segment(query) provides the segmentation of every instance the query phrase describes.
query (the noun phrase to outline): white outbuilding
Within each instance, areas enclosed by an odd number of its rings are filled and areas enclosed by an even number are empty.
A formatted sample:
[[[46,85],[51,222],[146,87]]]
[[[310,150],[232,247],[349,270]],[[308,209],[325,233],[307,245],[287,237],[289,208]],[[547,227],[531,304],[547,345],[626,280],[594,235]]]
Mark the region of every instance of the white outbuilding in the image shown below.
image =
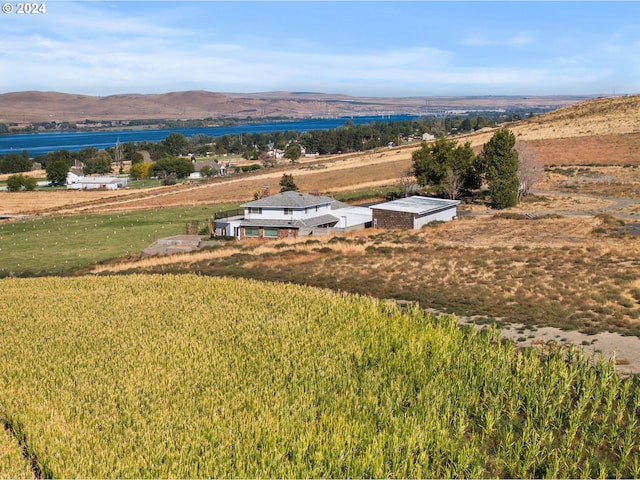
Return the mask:
[[[411,196],[411,197],[399,199],[371,206],[373,228],[418,229],[430,222],[437,221],[449,221],[457,217],[457,206],[460,202],[457,200],[450,200],[430,197],[418,196]]]

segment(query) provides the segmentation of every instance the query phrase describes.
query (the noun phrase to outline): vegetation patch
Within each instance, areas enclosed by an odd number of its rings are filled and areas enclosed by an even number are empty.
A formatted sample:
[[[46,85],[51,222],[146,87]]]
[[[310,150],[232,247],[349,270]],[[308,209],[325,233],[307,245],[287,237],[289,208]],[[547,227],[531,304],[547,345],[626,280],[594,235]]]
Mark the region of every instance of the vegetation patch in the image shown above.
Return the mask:
[[[635,410],[640,400],[637,378],[621,379],[610,362],[593,365],[578,351],[541,353],[535,350],[518,351],[492,328],[478,333],[469,328],[458,328],[456,318],[429,316],[413,305],[403,310],[394,303],[292,285],[186,275],[136,275],[121,277],[2,279],[4,320],[0,325],[0,413],[21,426],[21,437],[48,477],[181,477],[185,478],[238,477],[406,477],[638,477],[637,455],[639,433]],[[56,308],[49,308],[52,291],[56,297]]]

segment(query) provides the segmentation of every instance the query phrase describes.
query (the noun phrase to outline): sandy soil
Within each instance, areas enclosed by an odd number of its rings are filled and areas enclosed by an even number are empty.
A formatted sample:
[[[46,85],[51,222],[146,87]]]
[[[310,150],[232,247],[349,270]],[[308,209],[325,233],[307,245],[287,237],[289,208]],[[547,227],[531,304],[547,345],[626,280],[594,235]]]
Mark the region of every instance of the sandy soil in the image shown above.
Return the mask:
[[[519,346],[542,347],[553,344],[565,347],[572,345],[581,347],[585,353],[596,359],[601,355],[604,359],[613,361],[618,372],[624,374],[640,374],[640,337],[624,336],[615,333],[605,332],[593,335],[588,335],[575,331],[566,330],[550,327],[540,327],[535,330],[528,330],[521,325],[514,324],[504,328],[500,330],[504,337],[513,341]],[[523,337],[527,340],[520,341]]]

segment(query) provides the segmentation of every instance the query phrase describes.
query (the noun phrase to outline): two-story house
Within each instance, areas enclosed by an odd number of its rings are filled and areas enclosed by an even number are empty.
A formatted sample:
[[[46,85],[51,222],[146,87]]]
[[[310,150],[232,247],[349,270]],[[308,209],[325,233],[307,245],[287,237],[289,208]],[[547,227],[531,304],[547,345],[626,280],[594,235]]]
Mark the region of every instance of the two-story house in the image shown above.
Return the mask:
[[[289,191],[243,204],[244,214],[216,219],[216,234],[234,236],[238,238],[285,238],[326,233],[331,228],[345,230],[364,228],[371,224],[371,209],[364,207],[354,207],[344,204],[326,196],[304,194],[299,192]]]

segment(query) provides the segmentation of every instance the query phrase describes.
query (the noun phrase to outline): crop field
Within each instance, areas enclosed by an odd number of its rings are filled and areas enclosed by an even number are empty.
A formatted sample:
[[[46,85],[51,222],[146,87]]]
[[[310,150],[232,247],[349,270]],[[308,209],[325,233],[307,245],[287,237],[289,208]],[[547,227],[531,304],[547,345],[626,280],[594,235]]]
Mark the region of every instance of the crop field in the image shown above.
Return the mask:
[[[17,444],[11,451],[23,448],[35,470],[45,478],[234,477],[379,477],[638,477],[640,473],[639,427],[640,395],[637,378],[622,380],[609,362],[593,365],[577,350],[564,354],[516,350],[494,330],[461,329],[453,318],[436,319],[415,308],[403,311],[393,303],[300,286],[185,275],[135,275],[120,277],[1,279],[3,321],[0,325],[0,419]],[[22,476],[25,461],[12,454],[0,458],[10,475]],[[0,438],[0,447],[12,440]]]

